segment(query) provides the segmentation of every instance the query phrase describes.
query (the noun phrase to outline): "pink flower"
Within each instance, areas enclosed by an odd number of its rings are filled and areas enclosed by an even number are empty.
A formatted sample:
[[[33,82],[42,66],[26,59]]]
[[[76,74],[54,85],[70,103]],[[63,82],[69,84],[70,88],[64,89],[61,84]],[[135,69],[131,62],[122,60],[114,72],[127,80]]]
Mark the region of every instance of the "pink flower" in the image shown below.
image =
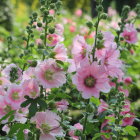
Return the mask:
[[[9,102],[7,103],[11,104],[11,106],[15,109],[19,109],[20,107],[20,105],[24,100],[22,89],[22,87],[18,85],[14,84],[13,84],[9,86],[5,100],[7,101],[5,102]]]
[[[83,125],[82,125],[79,123],[75,124],[74,123],[74,127],[78,130],[83,130]]]
[[[57,44],[53,50],[55,60],[56,59],[62,61],[66,61],[67,59],[67,50],[64,45],[65,44]]]
[[[26,123],[27,119],[27,115],[29,112],[28,113],[28,108],[20,108],[20,109],[16,111],[14,118],[14,120],[19,122],[23,124]]]
[[[108,16],[111,17],[115,16],[117,13],[117,11],[116,10],[111,8],[110,6],[108,9]]]
[[[64,26],[61,24],[56,24],[55,27],[55,32],[60,35],[63,35],[64,30]]]
[[[68,110],[67,109],[69,104],[68,101],[63,99],[64,100],[59,101],[55,103],[57,108],[57,110],[62,111]]]
[[[10,130],[9,126],[7,124],[3,126],[2,129],[4,131],[8,134]]]
[[[76,31],[76,27],[73,25],[72,24],[69,28],[70,32],[75,32]]]
[[[82,10],[81,9],[77,9],[75,12],[75,15],[79,17],[82,16]]]
[[[123,116],[128,113],[130,112],[130,102],[127,100],[125,100],[125,106],[124,104],[123,109],[120,114]]]
[[[108,124],[110,120],[106,120],[108,119],[104,120],[104,121],[101,126],[101,132],[104,133],[110,133],[111,131],[111,130],[108,126]],[[109,137],[111,138],[107,138],[104,136],[102,136],[103,140],[111,140],[113,138]],[[114,115],[109,115],[110,117]],[[106,126],[107,128],[104,130],[104,129]]]
[[[16,109],[17,108],[13,108],[10,103],[9,103],[5,100],[6,98],[6,96],[0,96],[0,119],[2,117],[11,111]]]
[[[66,79],[65,72],[57,66],[56,61],[53,59],[47,59],[49,60],[45,60],[38,65],[36,69],[36,76],[41,85],[43,85],[44,88],[54,88],[62,86],[66,81]]]
[[[25,72],[24,70],[22,80],[25,81],[23,80],[27,80],[31,79],[36,78],[35,72],[35,68],[32,67],[28,68]]]
[[[88,52],[90,52],[92,48],[92,47],[89,46],[86,42],[83,36],[81,36],[77,35],[74,39],[73,41],[72,54],[75,62],[77,66],[79,66],[80,62],[85,59],[88,55]]]
[[[41,45],[43,44],[41,43],[43,43],[41,39],[39,38],[40,39],[36,39],[36,41],[35,41],[38,46]]]
[[[99,105],[98,110],[98,114],[99,114],[107,110],[109,106],[108,105],[104,100],[100,99],[101,104]]]
[[[40,95],[38,82],[34,79],[29,79],[31,80],[25,80],[22,85],[23,89],[24,96],[27,95],[31,98],[35,98],[39,96]]]
[[[125,84],[131,84],[132,82],[132,78],[130,77],[126,77],[124,80]]]
[[[137,34],[137,30],[135,29],[133,24],[126,24],[125,28],[122,34],[122,37],[124,37],[125,41],[130,44],[134,44],[138,41]]]
[[[56,14],[55,13],[55,10],[51,9],[50,11],[49,9],[49,14],[52,15]]]
[[[83,98],[87,99],[93,96],[97,98],[99,98],[99,95],[100,91],[105,92],[105,93],[109,92],[111,87],[110,88],[109,81],[109,80],[105,72],[105,70],[103,66],[99,65],[96,63],[94,63],[90,64],[86,62],[86,63],[81,64],[81,68],[78,69],[76,74],[74,75],[72,80],[73,82],[76,86],[78,90],[82,92],[82,94]]]
[[[123,120],[122,121],[122,126],[133,125],[134,119],[135,119],[135,115],[132,113],[128,113],[126,114],[125,115],[125,116]]]
[[[21,80],[22,76],[22,71],[19,67],[14,64],[11,64],[7,66],[5,67],[7,68],[3,69],[2,73],[7,79],[11,81],[12,79],[12,82],[17,81]],[[11,75],[14,76],[14,81],[13,80],[11,76]]]
[[[78,130],[82,131],[83,129],[83,125],[79,124],[81,123],[76,123],[78,124],[75,124],[71,130],[69,132],[69,137],[70,135],[72,139],[75,140],[79,140],[79,137],[77,136],[75,136],[75,131]]]
[[[48,110],[45,112],[37,112],[35,116],[35,117],[32,118],[32,122],[33,120],[36,124],[36,127],[41,131],[40,140],[56,140],[56,138],[54,137],[58,136],[62,136],[64,135],[61,127],[59,123],[61,120],[61,118],[55,113]]]
[[[5,88],[9,85],[12,83],[8,80],[8,79],[4,77],[0,77],[0,87]]]
[[[59,42],[63,41],[63,39],[60,35],[54,34],[51,34],[47,35],[47,45],[50,46],[56,46]]]
[[[104,66],[107,74],[112,77],[122,78],[123,74],[122,69],[121,71],[122,63],[120,59],[119,61],[120,54],[119,50],[116,49],[112,46],[108,47],[110,48],[104,48],[100,50],[98,50],[96,51],[96,55],[99,61],[100,60],[101,62]]]

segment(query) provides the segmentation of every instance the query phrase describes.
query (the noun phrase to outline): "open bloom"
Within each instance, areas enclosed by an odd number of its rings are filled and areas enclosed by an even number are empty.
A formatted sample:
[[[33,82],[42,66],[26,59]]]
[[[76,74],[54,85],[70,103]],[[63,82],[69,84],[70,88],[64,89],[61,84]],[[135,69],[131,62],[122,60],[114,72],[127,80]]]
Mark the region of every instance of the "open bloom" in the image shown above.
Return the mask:
[[[13,84],[9,86],[6,97],[5,98],[6,101],[10,104],[11,104],[11,106],[15,109],[19,109],[20,108],[20,104],[24,101],[24,95],[23,97],[22,87],[18,85],[14,84]]]
[[[7,66],[5,67],[7,68],[3,69],[2,73],[6,78],[12,82],[16,81],[21,80],[22,76],[22,71],[19,67],[14,64],[11,64]]]
[[[56,61],[53,59],[47,59],[49,60],[45,60],[38,65],[36,69],[36,75],[37,79],[44,88],[54,88],[62,86],[66,81],[66,79],[65,72],[57,66]]]
[[[60,35],[63,35],[64,30],[64,26],[61,24],[56,24],[55,27],[55,32]]]
[[[135,44],[137,41],[138,40],[137,35],[137,30],[135,29],[133,24],[126,24],[125,28],[122,34],[122,37],[124,37],[125,41],[130,44]]]
[[[29,79],[31,80],[25,80],[22,85],[23,89],[23,94],[26,95],[27,95],[31,98],[35,98],[39,96],[40,95],[38,82],[34,79]]]
[[[32,119],[32,121],[36,123],[36,127],[41,131],[40,140],[56,140],[55,136],[56,137],[57,136],[62,136],[64,135],[61,127],[59,123],[61,120],[59,116],[55,113],[48,110],[45,112],[37,112],[35,116]]]
[[[122,121],[122,126],[133,125],[134,119],[135,119],[135,115],[133,113],[129,112],[130,113],[126,113],[124,119]]]
[[[89,46],[86,42],[83,36],[81,36],[77,35],[74,39],[73,41],[72,54],[75,62],[78,67],[80,63],[80,62],[88,56],[88,52],[91,50],[91,46],[90,48]]]
[[[109,106],[108,105],[105,101],[101,99],[100,101],[101,103],[98,108],[98,114],[102,113],[102,112],[106,111]]]
[[[64,40],[62,36],[55,34],[51,34],[47,35],[47,45],[50,46],[54,46],[58,44],[60,42]]]
[[[113,47],[114,46],[114,44],[112,44],[113,46],[111,46],[108,48],[104,48],[100,50],[98,50],[96,51],[96,55],[99,61],[100,60],[101,62],[104,66],[107,74],[112,77],[122,78],[123,74],[122,69],[121,71],[122,63],[120,59],[119,60],[120,55],[120,51]]]
[[[56,102],[56,104],[57,110],[62,111],[68,110],[67,109],[69,104],[68,101],[63,99],[63,100]]]
[[[55,60],[56,59],[62,61],[66,61],[67,59],[67,50],[64,45],[65,44],[57,44],[53,50]]]
[[[82,12],[83,13],[81,9],[77,9],[75,12],[75,15],[79,17],[82,16]]]
[[[72,140],[79,140],[79,137],[77,136],[75,136],[75,131],[78,130],[82,131],[83,129],[83,125],[82,125],[79,123],[75,124],[74,125],[70,131],[69,132],[70,137],[71,135]]]
[[[95,98],[99,98],[99,96],[100,91],[101,91],[106,93],[110,91],[109,79],[108,78],[105,72],[105,70],[103,66],[99,65],[96,63],[88,64],[90,63],[84,63],[80,66],[82,67],[78,69],[76,74],[74,75],[72,80],[73,82],[76,86],[78,90],[82,92],[82,94],[83,98],[87,99],[91,97],[92,96],[97,97]]]

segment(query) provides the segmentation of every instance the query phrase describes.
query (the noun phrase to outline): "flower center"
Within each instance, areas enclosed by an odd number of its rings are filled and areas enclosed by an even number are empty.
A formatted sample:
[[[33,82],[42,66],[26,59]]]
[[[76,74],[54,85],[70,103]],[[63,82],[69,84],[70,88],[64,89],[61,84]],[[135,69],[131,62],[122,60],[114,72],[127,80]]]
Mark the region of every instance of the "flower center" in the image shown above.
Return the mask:
[[[36,96],[36,92],[32,92],[30,93],[34,98]]]
[[[130,36],[126,35],[124,38],[127,40],[130,40]]]
[[[4,84],[3,83],[2,79],[1,81],[0,79],[0,85]]]
[[[49,70],[48,69],[45,73],[45,79],[48,80],[52,80],[52,78],[53,72]]]
[[[96,79],[94,77],[90,76],[88,76],[84,81],[85,85],[90,88],[94,87],[95,83],[96,83]]]
[[[12,110],[11,106],[7,105],[6,106],[4,109],[5,112],[8,113]]]
[[[45,134],[50,132],[51,128],[48,124],[42,124],[41,127],[43,131]]]
[[[49,39],[48,40],[51,42],[53,39],[53,37],[51,36],[47,38]]]
[[[14,100],[18,100],[20,97],[19,98],[19,93],[18,92],[14,92],[12,95],[12,97]]]

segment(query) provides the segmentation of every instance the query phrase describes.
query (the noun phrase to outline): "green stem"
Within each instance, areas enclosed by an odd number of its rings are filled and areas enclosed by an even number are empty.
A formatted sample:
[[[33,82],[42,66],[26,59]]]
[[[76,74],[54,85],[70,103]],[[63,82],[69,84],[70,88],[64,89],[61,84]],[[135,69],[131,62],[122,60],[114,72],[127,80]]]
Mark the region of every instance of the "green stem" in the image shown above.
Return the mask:
[[[100,14],[98,14],[98,18],[96,27],[95,36],[95,41],[94,46],[92,52],[93,58],[93,62],[95,59],[95,53],[97,45],[97,38],[98,30],[100,19]]]

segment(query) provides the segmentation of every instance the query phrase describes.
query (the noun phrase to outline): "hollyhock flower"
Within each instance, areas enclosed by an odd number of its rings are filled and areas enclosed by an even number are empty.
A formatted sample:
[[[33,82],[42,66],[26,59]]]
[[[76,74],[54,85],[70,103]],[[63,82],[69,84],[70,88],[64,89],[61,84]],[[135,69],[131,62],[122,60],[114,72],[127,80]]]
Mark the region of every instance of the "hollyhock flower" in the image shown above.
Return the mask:
[[[27,140],[29,140],[29,136],[28,135],[30,131],[29,129],[24,129],[23,131],[24,135],[24,139]]]
[[[32,121],[36,123],[36,127],[41,131],[40,140],[56,140],[56,138],[54,137],[59,136],[63,136],[63,134],[64,136],[63,131],[59,123],[61,120],[61,118],[55,113],[48,110],[45,112],[37,112],[35,116],[32,119]]]
[[[56,14],[55,13],[55,11],[56,10],[53,9],[49,10],[49,14],[52,15]]]
[[[81,123],[76,123],[78,124],[75,124],[71,130],[69,132],[69,137],[70,135],[72,139],[75,140],[79,140],[79,137],[77,136],[75,136],[75,131],[78,130],[82,131],[83,129],[83,125],[79,124]]]
[[[124,93],[127,98],[129,95],[129,91],[126,89],[121,88],[123,87],[118,87],[118,89],[119,91]]]
[[[48,35],[47,36],[47,45],[50,46],[55,46],[60,42],[64,40],[60,35],[54,34],[50,34]]]
[[[67,59],[67,63],[68,61],[69,63],[68,73],[71,73],[76,71],[76,67],[75,62],[73,59]]]
[[[106,120],[108,119],[104,120],[104,121],[101,126],[101,132],[104,133],[110,133],[111,131],[111,130],[108,126],[108,124],[110,120]],[[104,136],[102,136],[103,140],[111,140],[113,138],[109,137],[111,138],[107,138]],[[109,128],[104,130],[105,127]],[[114,115],[109,115],[110,117]]]
[[[78,66],[82,60],[83,60],[88,56],[88,52],[90,52],[92,48],[92,47],[89,46],[86,42],[83,36],[81,36],[77,35],[74,39],[73,41],[72,54],[76,65]]]
[[[125,84],[131,84],[132,82],[132,78],[130,77],[126,77],[124,80]]]
[[[9,126],[7,124],[2,127],[2,131],[4,131],[8,134],[10,130]]]
[[[55,32],[60,35],[63,35],[64,31],[64,26],[61,24],[56,24],[55,27]]]
[[[27,114],[29,113],[28,108],[20,108],[20,109],[16,111],[14,118],[14,120],[19,122],[23,124],[27,121]]]
[[[122,69],[121,71],[122,64],[121,60],[119,60],[120,55],[120,51],[114,48],[114,46],[110,46],[109,48],[104,48],[100,50],[97,50],[96,52],[96,56],[101,62],[104,66],[107,74],[112,77],[122,78],[123,74]]]
[[[79,17],[82,16],[82,10],[81,9],[77,9],[75,12],[75,15]]]
[[[18,85],[14,84],[13,84],[9,86],[5,100],[10,104],[11,104],[12,107],[16,109],[19,109],[20,107],[20,105],[24,100],[22,89],[22,87]]]
[[[6,95],[6,92],[3,87],[0,87],[0,96],[2,96]]]
[[[134,44],[138,41],[137,34],[137,30],[135,29],[133,24],[126,24],[125,28],[122,34],[121,34],[123,38],[124,36],[125,41],[130,44]]]
[[[105,101],[101,99],[100,101],[101,103],[98,108],[98,114],[99,114],[107,110],[109,106]]]
[[[128,113],[130,112],[130,101],[126,100],[125,101],[125,106],[124,104],[123,109],[123,110],[119,113],[123,116]]]
[[[69,28],[70,32],[75,32],[76,31],[76,27],[73,25],[72,24]]]
[[[0,87],[6,88],[7,86],[11,84],[9,80],[8,79],[4,77],[0,77]]]
[[[64,45],[65,44],[57,44],[53,50],[55,60],[56,59],[62,61],[66,61],[67,59],[67,50]]]
[[[74,124],[74,127],[78,130],[83,130],[83,125],[79,124],[81,123],[78,123]]]
[[[35,69],[34,67],[31,67],[29,68],[25,71],[23,73],[22,81],[36,78]]]
[[[68,101],[63,99],[63,100],[56,102],[55,104],[58,111],[63,111],[67,110],[69,104]]]
[[[13,106],[5,100],[6,98],[6,96],[0,96],[0,118],[1,118],[5,115],[11,111],[16,109],[17,108],[13,108]]]
[[[117,13],[118,12],[114,9],[110,7],[108,9],[108,16],[111,17],[115,16]]]
[[[42,45],[42,43],[43,43],[41,39],[39,38],[40,39],[36,39],[35,43],[36,41],[36,45],[39,45],[37,46]]]
[[[29,79],[31,80],[25,80],[22,85],[23,89],[23,92],[24,96],[27,95],[31,98],[35,98],[39,96],[40,95],[38,82],[34,79]]]
[[[7,68],[3,69],[2,73],[7,79],[11,81],[12,79],[12,82],[16,81],[21,80],[22,76],[22,71],[19,67],[14,64],[11,64],[7,66],[5,67]]]
[[[66,79],[65,72],[60,69],[57,65],[56,61],[53,59],[47,59],[49,60],[45,60],[38,65],[36,69],[36,76],[41,85],[43,85],[44,88],[54,88],[62,86],[66,81]]]
[[[108,48],[108,47],[112,46],[110,47],[117,48],[116,42],[115,44],[114,41],[115,37],[111,32],[107,31],[109,32],[103,32],[103,34],[104,46]]]
[[[93,96],[97,98],[99,98],[99,95],[100,91],[105,92],[105,93],[109,92],[111,87],[110,88],[109,81],[109,80],[105,72],[105,71],[104,67],[100,65],[100,66],[95,62],[91,64],[90,64],[86,62],[84,63],[82,63],[80,68],[78,69],[76,74],[74,75],[72,80],[73,82],[73,84],[75,84],[78,90],[82,92],[82,94],[83,98],[87,99]]]
[[[132,49],[129,50],[131,54],[132,55],[136,52]]]
[[[123,120],[122,121],[122,125],[121,126],[133,125],[134,119],[135,119],[135,115],[132,113],[129,113],[125,114],[125,116]]]

